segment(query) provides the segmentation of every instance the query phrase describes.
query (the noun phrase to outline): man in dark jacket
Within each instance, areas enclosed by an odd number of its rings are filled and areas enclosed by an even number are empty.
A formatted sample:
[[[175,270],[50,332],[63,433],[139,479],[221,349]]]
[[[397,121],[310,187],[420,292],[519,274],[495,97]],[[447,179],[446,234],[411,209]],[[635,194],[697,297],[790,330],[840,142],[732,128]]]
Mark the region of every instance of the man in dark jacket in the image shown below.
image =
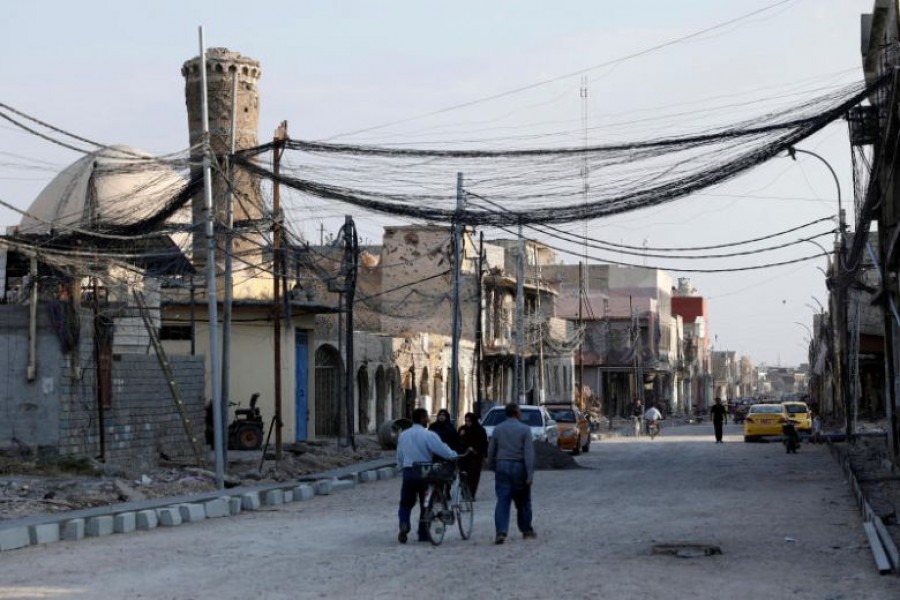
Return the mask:
[[[495,544],[503,544],[508,536],[511,502],[515,502],[517,517],[517,525],[526,540],[537,537],[532,525],[531,484],[533,480],[535,456],[531,428],[520,421],[521,414],[518,404],[510,403],[505,406],[506,419],[493,430],[488,449],[488,464],[495,470],[495,490],[497,498],[494,517],[496,534]]]
[[[727,420],[727,409],[722,403],[721,398],[716,398],[715,403],[710,410],[710,414],[714,425],[715,437],[716,443],[723,443],[723,425]]]

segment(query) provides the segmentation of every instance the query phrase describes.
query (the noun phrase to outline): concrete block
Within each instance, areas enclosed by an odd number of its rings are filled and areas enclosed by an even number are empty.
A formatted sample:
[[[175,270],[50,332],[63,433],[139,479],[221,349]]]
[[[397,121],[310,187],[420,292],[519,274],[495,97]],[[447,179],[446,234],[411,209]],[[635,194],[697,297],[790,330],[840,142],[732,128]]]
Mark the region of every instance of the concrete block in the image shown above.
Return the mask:
[[[229,514],[233,516],[239,514],[242,508],[242,497],[229,497],[227,498],[229,509]]]
[[[86,535],[92,537],[97,537],[111,535],[114,531],[114,526],[113,517],[110,515],[106,515],[102,516],[92,517],[87,520],[86,527]]]
[[[314,488],[316,495],[328,495],[332,493],[333,482],[330,480],[319,480],[314,483]]]
[[[313,486],[306,484],[301,484],[294,488],[293,493],[294,501],[301,501],[308,500],[314,497],[315,493],[315,490]]]
[[[200,521],[206,518],[204,505],[192,503],[185,503],[172,508],[178,508],[182,523],[188,523]]]
[[[283,490],[283,494],[284,502],[285,504],[294,502],[293,491],[291,490]]]
[[[284,503],[284,494],[283,490],[279,489],[273,489],[265,492],[264,501],[265,506],[272,506],[279,505]]]
[[[33,545],[55,542],[60,541],[60,527],[59,523],[51,523],[47,524],[33,525],[28,528],[29,532],[30,542]]]
[[[0,530],[0,551],[4,551],[16,549],[29,546],[31,542],[29,527],[17,527],[15,528]]]
[[[261,506],[259,494],[258,492],[246,492],[241,497],[243,510],[258,510]]]
[[[395,469],[392,467],[384,467],[386,468],[381,468],[376,471],[379,480],[394,478],[396,475]]]
[[[172,527],[180,525],[182,522],[180,511],[178,508],[170,507],[157,509],[157,513],[159,520],[159,525],[165,527]]]
[[[136,513],[136,526],[138,530],[148,530],[156,528],[158,525],[158,516],[155,510],[149,509],[151,510],[143,510]]]
[[[204,508],[206,518],[218,518],[228,516],[230,516],[229,499],[218,498],[214,500],[208,501],[203,504],[203,510]]]
[[[61,534],[63,540],[71,541],[75,541],[83,539],[85,535],[85,520],[80,518],[78,519],[72,519],[65,522],[62,526]]]
[[[332,492],[336,492],[349,490],[355,488],[355,482],[351,480],[345,480],[336,480],[332,482]]]
[[[130,533],[136,530],[136,514],[133,512],[123,512],[125,513],[120,513],[113,516],[114,530],[115,533]]]
[[[376,481],[378,480],[378,474],[375,470],[370,470],[359,473],[358,481],[361,483],[366,483]]]

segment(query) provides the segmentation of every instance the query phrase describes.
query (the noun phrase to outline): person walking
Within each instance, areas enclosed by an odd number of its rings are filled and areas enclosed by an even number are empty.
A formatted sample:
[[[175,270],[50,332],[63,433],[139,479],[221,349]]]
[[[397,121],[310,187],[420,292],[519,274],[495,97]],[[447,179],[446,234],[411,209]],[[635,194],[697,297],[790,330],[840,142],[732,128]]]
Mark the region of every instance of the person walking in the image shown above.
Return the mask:
[[[411,527],[411,512],[417,501],[420,505],[420,516],[418,530],[418,541],[428,541],[427,531],[421,517],[424,497],[427,487],[427,481],[421,478],[419,470],[415,468],[416,463],[432,462],[434,456],[449,459],[457,457],[457,453],[441,440],[437,433],[426,429],[429,419],[427,409],[417,407],[412,414],[413,425],[401,433],[398,439],[396,458],[397,465],[402,468],[402,482],[398,512],[399,524],[398,542],[406,544]]]
[[[436,420],[429,425],[428,429],[437,433],[441,440],[451,448],[458,452],[462,450],[460,446],[460,439],[456,429],[455,429],[451,420],[449,411],[445,409],[440,409],[436,416]]]
[[[459,428],[458,433],[460,440],[460,448],[470,448],[473,453],[461,459],[460,467],[465,475],[465,481],[471,493],[473,501],[475,500],[480,479],[483,463],[487,455],[488,447],[488,442],[486,430],[479,422],[475,414],[470,412],[464,415],[464,424]]]
[[[722,399],[717,397],[714,404],[709,411],[713,422],[715,434],[715,443],[723,443],[723,426],[727,421],[727,408],[722,403]]]
[[[640,435],[642,428],[641,424],[644,413],[643,404],[639,398],[635,397],[631,409],[631,415],[633,428],[635,437]]]
[[[495,470],[495,490],[497,499],[494,516],[496,536],[494,544],[503,544],[508,536],[511,504],[515,503],[516,509],[517,525],[524,539],[532,539],[536,537],[532,522],[531,487],[533,480],[535,456],[531,428],[520,421],[521,411],[517,403],[508,403],[504,410],[507,419],[494,428],[488,447],[488,465]]]

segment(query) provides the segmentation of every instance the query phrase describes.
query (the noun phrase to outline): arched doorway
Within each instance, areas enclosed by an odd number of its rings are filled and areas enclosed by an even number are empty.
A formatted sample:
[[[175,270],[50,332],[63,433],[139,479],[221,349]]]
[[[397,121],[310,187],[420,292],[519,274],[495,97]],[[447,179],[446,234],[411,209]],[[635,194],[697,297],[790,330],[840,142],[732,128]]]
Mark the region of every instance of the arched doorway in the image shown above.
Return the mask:
[[[339,380],[341,360],[337,350],[332,345],[321,345],[316,351],[315,358],[315,406],[316,410],[315,423],[315,434],[327,436],[337,435],[337,410],[339,398]]]
[[[375,383],[376,403],[375,407],[376,429],[388,419],[387,411],[386,390],[386,380],[383,366],[379,366],[375,375]]]
[[[368,373],[365,367],[360,367],[357,374],[358,418],[358,433],[367,433],[369,429],[369,402],[370,390]]]

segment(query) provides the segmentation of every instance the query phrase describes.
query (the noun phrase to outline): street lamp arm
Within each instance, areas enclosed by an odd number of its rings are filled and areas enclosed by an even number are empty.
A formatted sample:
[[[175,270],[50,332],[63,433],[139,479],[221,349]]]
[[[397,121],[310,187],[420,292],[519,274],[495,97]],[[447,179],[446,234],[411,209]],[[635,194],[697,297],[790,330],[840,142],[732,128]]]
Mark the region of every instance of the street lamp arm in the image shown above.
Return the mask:
[[[807,332],[809,333],[810,337],[813,337],[813,333],[811,329],[805,324],[801,322],[797,322],[795,321],[794,323],[806,329]]]
[[[836,185],[839,214],[838,214],[842,238],[845,231],[844,212],[843,213],[841,190],[839,179],[835,171],[828,161],[818,154],[814,152],[790,146],[787,150],[790,157],[796,161],[796,153],[800,153],[815,157],[825,165],[831,173]]]

